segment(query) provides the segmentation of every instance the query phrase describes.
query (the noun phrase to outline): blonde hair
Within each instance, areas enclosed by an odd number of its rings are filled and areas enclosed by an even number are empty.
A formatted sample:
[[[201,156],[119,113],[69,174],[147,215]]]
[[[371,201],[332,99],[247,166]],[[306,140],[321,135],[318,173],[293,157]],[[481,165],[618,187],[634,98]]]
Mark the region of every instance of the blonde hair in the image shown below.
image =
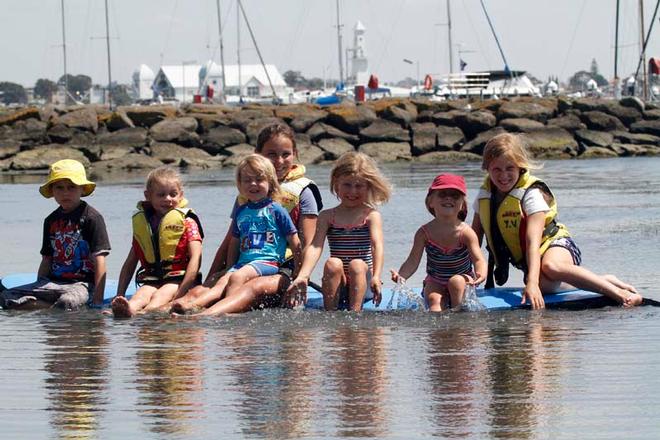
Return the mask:
[[[265,177],[269,185],[268,197],[274,198],[280,194],[280,186],[278,182],[275,169],[272,163],[265,157],[255,153],[248,155],[240,161],[236,169],[236,184],[238,188],[240,188],[241,174],[245,169],[249,168],[260,177]]]
[[[368,197],[367,204],[373,207],[388,201],[391,195],[391,186],[388,181],[381,173],[377,166],[376,162],[370,157],[363,153],[357,152],[347,152],[340,157],[335,164],[331,172],[330,187],[331,194],[337,195],[337,186],[339,178],[345,176],[354,176],[365,180],[368,185]]]
[[[482,170],[487,170],[491,162],[498,158],[503,157],[511,162],[516,166],[524,170],[537,169],[541,168],[541,165],[531,160],[527,151],[525,139],[521,136],[508,133],[503,133],[493,137],[486,143],[483,154],[482,165]]]
[[[173,168],[169,166],[162,166],[152,170],[147,176],[146,185],[146,190],[151,191],[156,184],[166,182],[175,183],[178,187],[180,191],[183,186],[182,182],[181,177],[178,171]]]

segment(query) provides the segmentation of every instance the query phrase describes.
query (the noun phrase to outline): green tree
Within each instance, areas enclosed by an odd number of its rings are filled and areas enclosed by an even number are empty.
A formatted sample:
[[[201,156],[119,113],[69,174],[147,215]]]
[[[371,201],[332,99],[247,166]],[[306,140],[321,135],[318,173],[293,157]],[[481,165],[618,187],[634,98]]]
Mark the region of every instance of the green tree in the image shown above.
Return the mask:
[[[92,87],[92,81],[90,77],[86,75],[75,75],[67,74],[68,80],[68,90],[71,95],[81,97],[85,95]],[[66,79],[64,75],[60,77],[57,83],[59,85],[65,85]]]
[[[112,88],[112,100],[114,105],[128,105],[132,103],[132,100],[128,92],[129,86],[122,84],[113,83]]]
[[[285,82],[289,87],[298,88],[303,87],[305,83],[305,79],[302,75],[300,71],[296,71],[288,70],[283,74],[283,78]]]
[[[25,90],[22,85],[10,82],[0,82],[0,99],[5,105],[10,104],[16,103],[23,104],[27,103],[27,95]]]
[[[50,100],[52,96],[57,90],[57,84],[49,79],[42,78],[37,80],[34,89],[34,93],[36,97],[42,98],[48,101]]]

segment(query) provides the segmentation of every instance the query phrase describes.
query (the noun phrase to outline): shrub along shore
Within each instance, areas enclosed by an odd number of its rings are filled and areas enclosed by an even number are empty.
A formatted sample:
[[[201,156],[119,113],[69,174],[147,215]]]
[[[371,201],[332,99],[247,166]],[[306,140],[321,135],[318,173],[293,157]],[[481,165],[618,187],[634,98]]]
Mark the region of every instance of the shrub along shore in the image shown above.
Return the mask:
[[[124,106],[112,111],[103,106],[28,107],[0,112],[0,173],[46,171],[50,163],[63,158],[77,159],[95,171],[149,169],[165,164],[182,167],[201,168],[233,166],[246,154],[252,152],[259,132],[266,125],[279,120],[288,124],[296,131],[300,162],[307,164],[333,161],[346,151],[359,150],[382,162],[403,161],[434,163],[480,160],[487,139],[502,132],[519,132],[525,134],[531,152],[536,159],[557,159],[660,155],[660,107],[631,97],[620,100],[586,99],[556,98],[519,98],[507,100],[433,102],[420,99],[387,99],[357,104],[349,103],[322,108],[311,104],[271,106],[267,105],[247,105],[239,108],[218,105],[192,104],[177,108],[170,106]]]

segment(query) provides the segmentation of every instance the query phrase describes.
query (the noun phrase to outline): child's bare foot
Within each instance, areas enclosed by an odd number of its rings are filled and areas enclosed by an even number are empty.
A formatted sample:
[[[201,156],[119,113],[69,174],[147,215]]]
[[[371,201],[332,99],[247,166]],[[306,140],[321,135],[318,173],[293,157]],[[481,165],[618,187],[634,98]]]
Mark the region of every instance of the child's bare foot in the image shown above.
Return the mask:
[[[643,300],[642,296],[640,294],[636,293],[632,293],[626,298],[622,304],[626,308],[638,306],[642,304]]]
[[[610,274],[603,275],[603,279],[604,278],[609,282],[619,288],[627,291],[633,293],[637,294],[638,293],[635,287],[629,284],[624,282],[618,278],[614,275]]]
[[[119,296],[119,297],[114,298],[111,304],[112,312],[113,310],[114,317],[125,318],[130,318],[135,314],[131,311],[129,301],[124,297]]]

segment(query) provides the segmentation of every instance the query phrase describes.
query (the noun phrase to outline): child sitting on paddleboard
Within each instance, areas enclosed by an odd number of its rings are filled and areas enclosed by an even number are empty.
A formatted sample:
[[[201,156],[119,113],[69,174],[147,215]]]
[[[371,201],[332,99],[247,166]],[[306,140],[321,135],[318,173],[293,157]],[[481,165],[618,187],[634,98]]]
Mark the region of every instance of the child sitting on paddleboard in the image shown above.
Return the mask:
[[[634,287],[611,275],[597,275],[581,266],[581,253],[565,226],[557,222],[557,204],[554,196],[546,184],[530,174],[530,170],[538,167],[530,161],[522,140],[519,136],[506,133],[496,136],[487,142],[483,155],[482,168],[488,172],[477,198],[475,214],[472,225],[480,241],[486,236],[489,252],[489,266],[487,288],[493,286],[493,277],[499,286],[507,281],[509,263],[525,272],[525,284],[522,301],[528,301],[534,309],[545,308],[543,295],[563,289],[562,282],[578,288],[595,292],[609,297],[627,307],[639,305],[643,300]]]
[[[160,309],[183,294],[197,282],[201,262],[203,231],[198,217],[187,205],[180,176],[177,171],[169,167],[159,167],[149,173],[144,193],[145,201],[138,202],[137,211],[132,217],[133,238],[131,248],[121,269],[116,296],[112,302],[112,310],[115,317],[130,317],[139,312],[146,312]],[[140,286],[130,300],[125,299],[125,293],[139,262],[141,266],[136,275],[136,281]]]
[[[242,287],[252,279],[278,274],[279,267],[285,260],[287,244],[293,252],[294,268],[300,267],[301,245],[296,228],[289,214],[283,206],[272,200],[278,197],[280,189],[275,168],[269,160],[260,154],[251,154],[244,158],[236,168],[236,184],[240,194],[248,202],[239,206],[236,210],[232,224],[232,236],[229,243],[227,261],[231,268],[219,279],[212,288],[221,299],[210,307],[196,315],[216,315],[241,312],[250,309],[252,299],[250,295],[239,294]]]
[[[38,189],[42,196],[55,199],[59,207],[48,216],[44,222],[41,251],[42,259],[38,270],[36,282],[14,288],[0,293],[0,305],[5,308],[15,308],[37,306],[39,301],[69,309],[76,309],[90,300],[93,305],[102,305],[106,276],[106,257],[109,253],[110,246],[104,220],[100,213],[81,199],[94,191],[96,184],[87,180],[84,166],[76,160],[65,159],[53,163],[50,167],[47,181]]]
[[[390,199],[391,191],[390,185],[377,168],[375,161],[363,153],[349,152],[340,157],[331,171],[330,190],[340,201],[339,205],[331,209],[322,211],[319,215],[314,239],[305,252],[299,275],[292,283],[287,292],[289,306],[294,306],[304,302],[309,278],[321,255],[326,237],[330,248],[330,258],[326,261],[323,274],[322,289],[325,310],[337,310],[340,306],[355,311],[360,311],[365,300],[372,299],[377,306],[381,299],[381,276],[383,264],[384,252],[381,214],[374,208]]]
[[[441,311],[448,307],[458,307],[462,302],[467,285],[477,285],[484,281],[487,268],[486,261],[481,251],[477,236],[468,224],[464,223],[467,213],[466,203],[467,189],[463,177],[451,174],[441,174],[436,176],[428,190],[425,200],[426,209],[434,216],[433,220],[420,227],[415,233],[413,246],[407,258],[398,271],[391,270],[391,277],[394,282],[404,281],[415,273],[419,265],[424,249],[427,256],[427,276],[424,281],[423,294],[430,311]]]

